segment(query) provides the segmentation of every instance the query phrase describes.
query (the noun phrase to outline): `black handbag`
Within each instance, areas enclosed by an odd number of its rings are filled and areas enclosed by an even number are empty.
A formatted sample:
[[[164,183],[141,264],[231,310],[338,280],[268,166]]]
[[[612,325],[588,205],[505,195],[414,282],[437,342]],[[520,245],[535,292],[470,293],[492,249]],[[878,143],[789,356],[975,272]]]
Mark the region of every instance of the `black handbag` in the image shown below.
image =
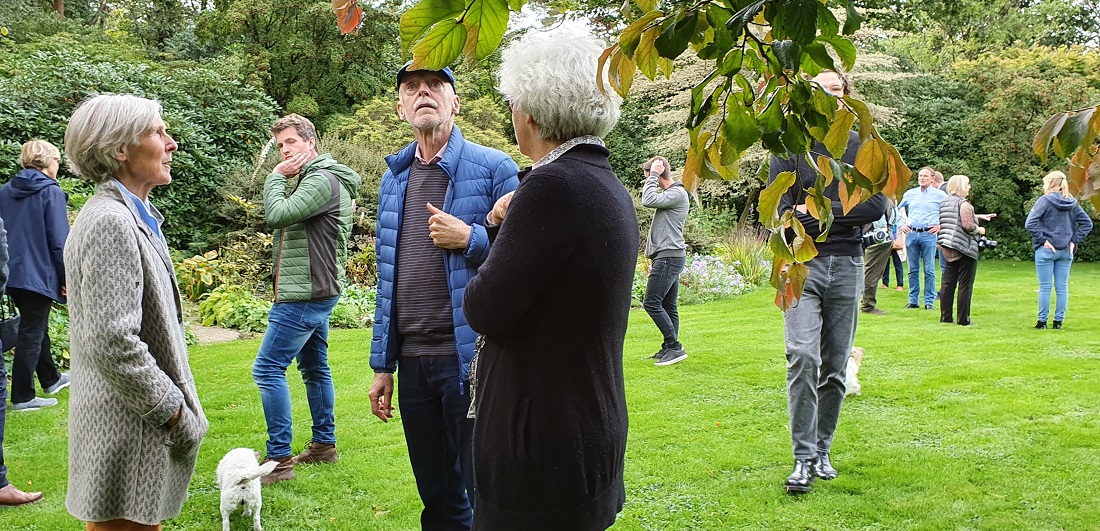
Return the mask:
[[[0,352],[6,352],[15,347],[17,339],[21,318],[15,305],[10,296],[4,293],[0,302]]]

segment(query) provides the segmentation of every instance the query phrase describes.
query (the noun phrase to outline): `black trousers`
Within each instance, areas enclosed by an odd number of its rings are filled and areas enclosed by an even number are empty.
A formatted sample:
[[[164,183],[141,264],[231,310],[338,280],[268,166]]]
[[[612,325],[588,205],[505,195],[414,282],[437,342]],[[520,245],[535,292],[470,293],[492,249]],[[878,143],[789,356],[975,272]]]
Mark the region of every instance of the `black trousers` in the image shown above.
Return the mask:
[[[942,283],[942,294],[940,300],[942,322],[952,322],[953,306],[956,288],[958,292],[957,311],[957,323],[961,325],[969,325],[972,293],[976,274],[977,260],[964,255],[957,260],[946,262]]]
[[[53,300],[36,292],[15,288],[8,288],[8,292],[19,311],[21,316],[20,325],[14,355],[12,371],[11,400],[13,404],[31,401],[36,397],[34,378],[36,374],[43,389],[53,385],[60,379],[60,374],[52,358],[50,341],[48,333],[48,322]]]

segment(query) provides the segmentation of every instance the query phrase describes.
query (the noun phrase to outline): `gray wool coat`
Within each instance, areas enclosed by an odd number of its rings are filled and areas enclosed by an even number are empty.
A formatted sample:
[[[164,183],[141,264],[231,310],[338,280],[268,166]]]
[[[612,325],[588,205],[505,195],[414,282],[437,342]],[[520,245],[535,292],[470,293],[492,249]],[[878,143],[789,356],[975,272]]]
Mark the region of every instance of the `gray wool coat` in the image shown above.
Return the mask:
[[[73,516],[84,521],[129,520],[152,526],[179,514],[185,500],[201,442],[208,428],[191,373],[182,322],[182,309],[174,269],[166,243],[145,225],[133,204],[124,197],[112,180],[100,185],[79,213],[66,244],[65,253],[70,320],[71,374],[69,433],[69,475],[66,507]],[[183,406],[179,423],[170,429],[165,424]],[[163,219],[155,209],[150,213],[159,220]]]

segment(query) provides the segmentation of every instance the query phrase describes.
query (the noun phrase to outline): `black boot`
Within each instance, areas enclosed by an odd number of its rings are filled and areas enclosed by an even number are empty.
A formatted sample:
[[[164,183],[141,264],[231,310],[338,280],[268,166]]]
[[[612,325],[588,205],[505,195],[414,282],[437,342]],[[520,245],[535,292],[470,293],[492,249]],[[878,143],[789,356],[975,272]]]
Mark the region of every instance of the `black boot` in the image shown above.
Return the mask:
[[[810,492],[812,484],[815,480],[814,471],[815,460],[810,459],[806,460],[796,460],[793,472],[787,478],[784,486],[787,493],[806,493]]]
[[[1054,322],[1053,320],[1052,328],[1057,330],[1061,330],[1062,328],[1062,321],[1056,320]]]
[[[1037,321],[1037,322],[1034,328],[1037,329],[1047,329],[1047,322],[1045,321]],[[1059,326],[1060,328],[1060,324],[1059,322]]]
[[[817,462],[814,468],[815,475],[823,480],[830,480],[835,479],[838,475],[837,470],[831,465],[830,458],[828,453],[821,453]]]

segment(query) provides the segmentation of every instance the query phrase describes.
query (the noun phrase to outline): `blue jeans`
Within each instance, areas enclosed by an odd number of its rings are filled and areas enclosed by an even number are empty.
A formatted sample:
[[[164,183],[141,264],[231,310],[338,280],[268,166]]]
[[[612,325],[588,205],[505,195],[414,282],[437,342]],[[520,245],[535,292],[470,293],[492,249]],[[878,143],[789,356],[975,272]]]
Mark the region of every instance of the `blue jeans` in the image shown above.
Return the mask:
[[[0,357],[0,488],[7,486],[9,482],[6,477],[7,469],[4,463],[3,447],[6,419],[7,381],[7,376],[5,367],[6,363]]]
[[[468,383],[460,381],[459,357],[455,356],[400,356],[397,379],[399,410],[417,488],[424,506],[421,516],[422,531],[470,530],[472,524],[472,501],[474,497],[471,451],[473,420],[467,418],[470,402]]]
[[[1038,311],[1038,321],[1047,321],[1050,304],[1052,284],[1057,296],[1053,320],[1061,322],[1064,318],[1068,301],[1068,280],[1073,258],[1068,248],[1056,251],[1051,251],[1041,246],[1034,253],[1037,274],[1039,282]]]
[[[335,444],[334,403],[334,390],[327,358],[327,339],[329,328],[329,316],[340,297],[336,296],[325,300],[298,302],[278,302],[273,305],[268,316],[269,323],[253,366],[253,377],[259,388],[268,431],[267,454],[271,459],[291,456],[292,428],[292,414],[286,372],[292,360],[297,360],[297,366],[305,383],[307,399],[312,418],[312,441],[323,444]]]
[[[655,323],[663,336],[662,349],[678,349],[682,347],[678,339],[679,322],[677,305],[678,287],[678,278],[685,266],[686,257],[681,256],[658,258],[653,260],[643,302],[643,307]]]
[[[906,248],[908,257],[909,303],[920,305],[922,292],[920,279],[922,270],[924,275],[923,304],[927,306],[933,305],[936,292],[936,261],[935,257],[937,240],[936,235],[926,232],[919,232],[911,231],[906,236]]]
[[[784,313],[784,330],[787,365],[787,385],[789,417],[794,458],[801,460],[816,458],[819,452],[829,453],[845,392],[845,373],[855,334],[864,279],[863,257],[835,256],[819,256],[807,263],[808,275],[802,296],[797,305]]]

